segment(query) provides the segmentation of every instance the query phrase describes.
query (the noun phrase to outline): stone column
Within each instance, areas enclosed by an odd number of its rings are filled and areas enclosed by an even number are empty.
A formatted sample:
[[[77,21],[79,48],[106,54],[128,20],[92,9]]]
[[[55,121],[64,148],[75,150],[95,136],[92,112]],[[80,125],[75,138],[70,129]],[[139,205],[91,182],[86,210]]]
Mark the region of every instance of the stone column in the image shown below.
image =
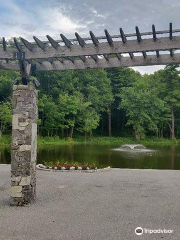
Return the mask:
[[[12,132],[12,137],[11,160],[11,205],[24,205],[29,203],[35,199],[36,195],[36,167],[37,145],[37,118],[38,114],[37,105],[37,92],[33,86],[29,85],[13,85],[13,109]]]

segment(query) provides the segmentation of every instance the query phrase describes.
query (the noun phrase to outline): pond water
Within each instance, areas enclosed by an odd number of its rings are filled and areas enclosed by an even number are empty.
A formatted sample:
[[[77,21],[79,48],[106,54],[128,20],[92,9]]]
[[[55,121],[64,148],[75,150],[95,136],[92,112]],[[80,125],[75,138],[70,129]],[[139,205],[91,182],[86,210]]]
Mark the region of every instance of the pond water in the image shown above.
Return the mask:
[[[137,169],[135,168],[144,169],[180,169],[180,146],[146,146],[148,150],[153,150],[151,151],[144,151],[134,150],[136,151],[126,149],[122,151],[117,145],[69,145],[63,146],[51,145],[47,146],[40,146],[38,149],[38,163],[42,163],[46,162],[51,161],[55,163],[58,160],[63,159],[69,161],[76,161],[84,163],[89,162],[95,162],[100,165],[110,166],[116,168],[128,168]],[[10,148],[5,147],[0,149],[0,164],[10,164]]]

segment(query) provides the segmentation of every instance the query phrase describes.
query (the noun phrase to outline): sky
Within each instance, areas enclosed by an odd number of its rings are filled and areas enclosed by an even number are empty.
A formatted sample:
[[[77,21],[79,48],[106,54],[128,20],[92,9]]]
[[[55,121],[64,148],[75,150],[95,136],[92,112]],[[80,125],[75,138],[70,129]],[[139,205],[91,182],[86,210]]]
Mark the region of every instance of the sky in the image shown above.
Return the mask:
[[[139,26],[140,31],[151,31],[152,27],[152,23],[156,25],[156,30],[167,30],[169,27],[169,23],[173,22],[173,29],[180,28],[180,0],[0,0],[0,37],[4,37],[8,38],[21,36],[31,41],[33,40],[32,36],[36,36],[45,41],[47,34],[56,39],[60,39],[60,33],[62,33],[69,38],[75,38],[74,33],[77,32],[83,37],[89,36],[89,30],[93,31],[97,35],[104,35],[104,29],[108,29],[111,34],[119,34],[119,28],[122,27],[125,33],[131,33],[135,32],[135,26]],[[148,66],[134,68],[142,73],[152,73],[164,66]]]

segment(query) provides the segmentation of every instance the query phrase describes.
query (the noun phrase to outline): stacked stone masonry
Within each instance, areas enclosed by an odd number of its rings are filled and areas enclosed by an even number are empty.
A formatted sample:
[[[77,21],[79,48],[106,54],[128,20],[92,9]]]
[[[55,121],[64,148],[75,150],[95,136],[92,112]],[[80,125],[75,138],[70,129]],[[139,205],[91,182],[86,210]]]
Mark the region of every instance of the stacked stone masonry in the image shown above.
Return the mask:
[[[37,90],[35,90],[34,86],[29,85],[13,85],[13,109],[12,132],[12,139],[11,162],[11,205],[24,205],[29,203],[35,199],[36,195],[36,167],[37,145],[37,120],[38,116],[37,103]]]

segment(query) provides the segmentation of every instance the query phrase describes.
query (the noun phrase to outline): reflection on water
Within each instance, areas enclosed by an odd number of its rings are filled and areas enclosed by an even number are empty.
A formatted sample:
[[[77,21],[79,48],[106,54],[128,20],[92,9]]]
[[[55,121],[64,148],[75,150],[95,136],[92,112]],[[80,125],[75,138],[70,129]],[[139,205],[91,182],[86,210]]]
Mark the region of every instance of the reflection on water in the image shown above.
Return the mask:
[[[150,149],[154,151],[141,151],[137,150],[121,151],[114,151],[114,149],[118,149],[120,147],[116,145],[105,145],[101,146],[95,145],[83,145],[51,146],[53,145],[47,146],[40,146],[38,149],[38,163],[43,163],[48,161],[52,161],[54,162],[61,159],[72,161],[76,161],[84,163],[94,161],[101,165],[109,165],[113,167],[120,168],[134,168],[163,169],[180,169],[180,146],[146,146],[146,150]],[[0,164],[10,163],[10,148],[0,148]]]

